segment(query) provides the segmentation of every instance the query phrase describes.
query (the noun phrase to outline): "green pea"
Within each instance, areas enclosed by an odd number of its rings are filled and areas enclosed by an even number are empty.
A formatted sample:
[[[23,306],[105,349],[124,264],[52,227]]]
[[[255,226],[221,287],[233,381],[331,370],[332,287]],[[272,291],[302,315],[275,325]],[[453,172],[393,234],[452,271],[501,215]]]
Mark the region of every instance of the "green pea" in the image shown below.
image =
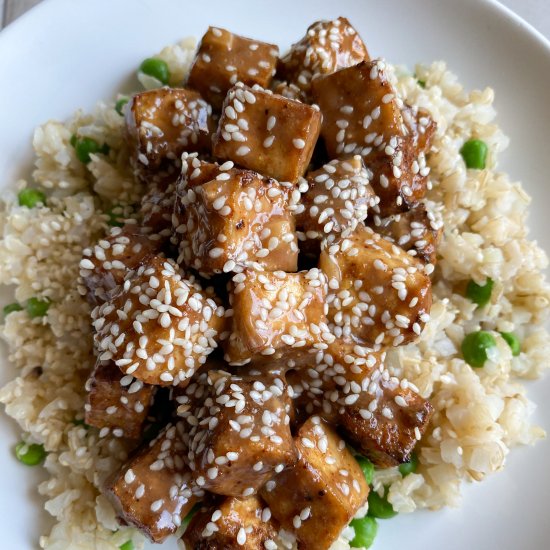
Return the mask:
[[[414,453],[412,453],[409,462],[403,463],[399,465],[399,470],[403,477],[405,477],[410,474],[416,472],[418,468],[419,462],[418,456]]]
[[[500,332],[501,336],[508,344],[512,351],[512,356],[516,356],[520,355],[521,349],[521,344],[519,339],[516,334],[509,332]]]
[[[110,149],[107,144],[100,145],[97,141],[91,138],[87,137],[81,138],[75,138],[74,143],[75,152],[77,157],[82,163],[87,164],[91,161],[91,154],[95,154],[100,153],[106,155],[108,154]]]
[[[387,494],[387,490],[385,490],[385,494],[383,498],[375,491],[370,491],[368,498],[368,515],[372,517],[383,519],[388,519],[396,516],[397,514],[393,508],[393,507],[386,498]]]
[[[122,116],[124,115],[124,111],[123,110],[124,106],[128,103],[129,99],[130,98],[124,97],[116,101],[115,105],[115,109],[118,114]]]
[[[378,531],[378,523],[374,517],[366,516],[364,518],[351,520],[350,524],[353,528],[355,532],[355,536],[349,545],[354,548],[370,548],[373,543]]]
[[[479,331],[468,334],[463,340],[461,348],[464,359],[469,365],[475,368],[482,368],[488,358],[487,350],[497,345],[495,339],[489,332],[483,331]]]
[[[3,311],[3,315],[6,316],[13,312],[20,311],[24,310],[23,309],[23,308],[19,303],[15,302],[4,306]]]
[[[109,209],[106,213],[108,217],[107,223],[109,226],[113,226],[122,227],[124,224],[124,216],[122,212],[122,206],[116,205]]]
[[[32,208],[36,206],[40,203],[44,205],[46,202],[46,195],[41,191],[37,189],[27,188],[20,191],[18,195],[18,202],[20,206],[24,206],[30,208]]]
[[[196,503],[185,517],[182,522],[182,525],[185,530],[189,524],[194,516],[200,509],[202,505],[200,502]]]
[[[147,58],[141,63],[140,67],[140,71],[146,74],[155,78],[163,84],[168,84],[170,77],[170,72],[168,66],[166,62],[160,59],[154,58]]]
[[[42,444],[30,444],[23,442],[19,442],[15,448],[15,454],[18,460],[22,463],[28,466],[34,466],[42,463],[46,456],[46,452]]]
[[[417,84],[418,82],[418,84],[421,88],[425,88],[426,86],[426,81],[424,80],[418,79]]]
[[[31,318],[43,317],[47,312],[51,303],[49,299],[41,299],[34,297],[28,300],[26,305],[26,309],[28,313]]]
[[[484,306],[490,301],[494,282],[491,278],[487,278],[485,283],[483,285],[479,285],[472,280],[469,281],[466,290],[466,296],[480,307]]]
[[[468,169],[484,169],[486,164],[486,160],[488,149],[486,143],[478,139],[472,139],[465,142],[460,150],[460,152]]]
[[[371,461],[367,458],[363,456],[355,456],[356,459],[365,477],[367,484],[371,485],[373,480],[374,472],[374,466]]]
[[[121,545],[119,547],[120,550],[134,550],[134,546],[133,541],[130,540]]]

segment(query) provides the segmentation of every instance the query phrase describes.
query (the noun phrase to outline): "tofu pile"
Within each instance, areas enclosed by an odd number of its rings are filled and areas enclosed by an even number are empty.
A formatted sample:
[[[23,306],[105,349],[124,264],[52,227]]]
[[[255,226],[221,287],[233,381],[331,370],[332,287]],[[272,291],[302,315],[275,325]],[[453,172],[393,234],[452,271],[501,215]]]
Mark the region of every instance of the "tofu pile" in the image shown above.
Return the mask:
[[[290,537],[303,549],[327,550],[367,501],[369,487],[350,448],[370,458],[380,469],[406,462],[425,431],[434,409],[410,382],[393,377],[384,364],[387,349],[414,341],[430,318],[431,281],[442,225],[423,199],[429,184],[426,160],[436,126],[428,114],[407,105],[399,98],[384,60],[370,58],[365,44],[346,18],[318,22],[281,58],[278,47],[211,26],[203,37],[187,79],[179,88],[164,87],[135,94],[125,109],[127,136],[134,176],[148,189],[134,215],[83,252],[78,289],[90,304],[97,363],[87,383],[86,423],[99,429],[100,437],[109,434],[135,442],[135,451],[126,465],[105,482],[104,490],[123,522],[138,527],[155,543],[180,530],[191,510],[197,511],[181,537],[187,548],[274,549]]]

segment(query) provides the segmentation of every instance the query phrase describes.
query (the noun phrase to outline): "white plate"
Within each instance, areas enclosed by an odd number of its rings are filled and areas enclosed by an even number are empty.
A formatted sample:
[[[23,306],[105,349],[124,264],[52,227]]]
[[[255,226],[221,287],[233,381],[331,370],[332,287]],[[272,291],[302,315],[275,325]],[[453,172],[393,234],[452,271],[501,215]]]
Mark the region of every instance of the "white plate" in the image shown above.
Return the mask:
[[[48,0],[0,33],[0,104],[1,108],[0,171],[4,196],[13,182],[30,168],[32,128],[49,118],[66,118],[78,107],[91,108],[98,99],[112,97],[116,92],[132,88],[133,72],[142,59],[186,35],[201,36],[209,23],[284,46],[299,38],[311,21],[345,15],[357,26],[371,53],[397,63],[429,62],[443,58],[468,87],[481,87],[494,86],[500,124],[512,139],[510,149],[501,157],[501,167],[522,181],[533,198],[530,222],[535,236],[550,250],[550,222],[546,213],[550,199],[548,160],[550,156],[550,109],[547,102],[550,85],[550,43],[516,16],[495,2],[475,0],[394,0],[390,2],[351,0],[317,0],[313,1],[277,0],[272,2],[211,0],[204,2],[173,0],[96,0],[92,2]],[[550,547],[550,523],[548,517],[550,442],[546,441],[531,449],[516,449],[511,455],[506,470],[483,483],[466,488],[463,508],[432,513],[419,513],[381,522],[375,549],[382,550],[405,547],[409,550],[462,550],[466,548],[485,550],[542,550]],[[11,448],[17,437],[15,426],[2,415],[0,425],[0,466],[2,471],[0,491],[0,548],[24,550],[37,547],[37,536],[48,528],[49,519],[41,511],[42,502],[36,491],[41,469],[27,469],[13,460]],[[550,429],[550,378],[530,387],[530,396],[540,404],[536,420]],[[6,363],[0,370],[0,382],[6,382],[13,374]]]

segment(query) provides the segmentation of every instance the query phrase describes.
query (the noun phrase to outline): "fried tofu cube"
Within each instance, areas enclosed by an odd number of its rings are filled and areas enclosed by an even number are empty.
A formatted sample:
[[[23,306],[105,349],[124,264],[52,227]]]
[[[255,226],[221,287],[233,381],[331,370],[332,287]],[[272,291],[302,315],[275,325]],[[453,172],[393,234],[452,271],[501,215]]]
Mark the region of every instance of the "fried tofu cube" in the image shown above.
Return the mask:
[[[328,549],[367,500],[369,489],[364,476],[357,462],[346,446],[344,441],[318,416],[313,416],[301,426],[295,438],[295,443],[299,453],[299,459],[295,466],[279,474],[262,488],[260,495],[267,502],[273,515],[281,524],[284,529],[294,532],[300,543],[299,547],[323,550]]]
[[[148,183],[152,181],[165,182],[175,179],[179,165],[179,158],[184,151],[192,152],[211,153],[211,140],[215,127],[212,117],[212,108],[197,91],[175,88],[160,88],[139,93],[132,97],[126,110],[126,125],[129,142],[133,153],[131,159],[137,176],[145,178]]]
[[[305,36],[298,42],[293,44],[289,52],[280,60],[277,70],[279,76],[293,84],[303,91],[306,96],[310,94],[311,80],[321,75],[329,74],[369,59],[367,48],[357,32],[346,18],[340,17],[332,21],[319,21],[312,24],[308,29]]]
[[[219,174],[211,181],[200,186],[187,188],[183,196],[178,198],[180,218],[174,219],[175,236],[179,243],[179,253],[178,262],[182,265],[192,267],[205,276],[239,270],[248,265],[271,271],[277,269],[295,271],[297,267],[298,246],[294,226],[291,189],[251,171],[231,169]]]
[[[410,382],[390,376],[384,364],[386,352],[378,352],[354,342],[337,339],[323,350],[317,353],[307,369],[300,368],[286,373],[288,383],[292,385],[295,404],[298,416],[320,414],[333,425],[337,426],[354,448],[369,457],[376,466],[386,468],[408,461],[415,446],[427,429],[433,410],[429,402],[420,396],[417,389]]]
[[[428,320],[432,301],[431,282],[424,269],[424,265],[401,249],[367,227],[359,226],[352,234],[323,245],[319,265],[328,277],[329,293],[327,300],[329,307],[328,319],[334,326],[334,334],[338,337],[353,337],[370,346],[396,346],[413,341],[421,334],[424,325]]]
[[[96,330],[95,343],[101,360],[112,360],[126,375],[130,374],[145,383],[164,386],[188,384],[191,377],[206,361],[208,356],[217,346],[217,340],[225,324],[224,309],[209,296],[193,278],[185,279],[174,262],[156,255],[125,280],[120,291],[113,299],[92,311],[93,324]]]
[[[185,446],[183,440],[183,422],[170,425],[153,441],[142,449],[106,484],[105,493],[122,519],[129,524],[138,527],[152,542],[160,543],[176,531],[185,517],[202,496],[202,491],[192,487],[190,471],[184,463]]]
[[[218,505],[199,511],[193,518],[182,537],[186,547],[191,549],[204,548],[231,550],[260,550],[278,547],[274,544],[278,533],[276,521],[271,518],[271,513],[268,507],[256,496],[245,498],[228,497]]]
[[[286,273],[279,271],[272,273],[251,270],[247,270],[233,277],[234,290],[231,304],[233,311],[231,334],[227,342],[225,359],[231,364],[244,364],[254,359],[265,359],[270,362],[283,356],[290,357],[299,351],[307,350],[331,337],[326,321],[326,309],[327,283],[325,275],[318,269],[314,269],[297,273]]]
[[[158,242],[146,235],[142,234],[138,226],[128,224],[124,228],[116,227],[111,228],[108,235],[92,247],[84,248],[83,253],[83,258],[80,263],[79,291],[91,305],[101,304],[110,298],[112,294],[124,280],[127,274],[138,267],[158,250]]]
[[[376,410],[372,413],[368,407],[373,401],[367,399],[364,394],[353,406],[344,407],[337,422],[345,436],[357,450],[368,457],[378,468],[385,468],[392,467],[410,460],[412,452],[426,430],[433,413],[433,406],[410,387],[401,387],[399,381],[395,379],[386,381],[382,379],[378,384],[381,391]]]
[[[206,100],[216,109],[220,109],[228,90],[238,82],[251,86],[257,84],[263,87],[268,87],[275,72],[277,59],[279,50],[278,46],[236,35],[226,30],[210,26],[201,41],[188,78],[188,86],[199,91]]]
[[[361,154],[367,167],[373,174],[371,182],[376,195],[380,197],[380,212],[384,215],[406,209],[421,199],[426,193],[429,169],[426,165],[425,152],[413,128],[407,125],[402,112],[403,103],[386,76],[385,62],[379,61],[366,61],[354,66],[314,80],[312,84],[312,93],[323,114],[322,133],[330,158],[339,158],[343,155]]]
[[[180,411],[180,416],[188,422],[189,450],[187,461],[191,468],[196,484],[203,489],[219,494],[238,497],[247,497],[256,493],[261,486],[277,472],[293,464],[296,460],[296,453],[289,426],[291,402],[286,384],[279,371],[262,372],[254,370],[231,374],[224,371],[211,370],[198,378],[195,390],[205,396],[205,400],[190,400],[197,404],[188,411]]]
[[[383,218],[375,215],[369,219],[369,225],[377,232],[398,245],[410,254],[427,263],[436,264],[437,248],[442,236],[443,226],[441,218],[435,211],[428,209],[425,203],[422,202],[405,212],[396,214]]]
[[[153,240],[157,240],[163,242],[172,235],[172,216],[175,204],[176,190],[175,183],[171,183],[164,189],[157,184],[153,183],[148,191],[142,198],[139,214],[141,221],[141,231],[146,234]]]
[[[377,204],[378,200],[369,184],[369,175],[360,156],[356,156],[343,160],[334,160],[307,175],[307,190],[301,195],[301,203],[305,209],[297,216],[297,227],[310,239],[318,239],[332,233],[341,233],[345,231],[353,231],[359,223],[366,219],[369,209]]]
[[[137,439],[141,436],[142,428],[148,413],[154,393],[154,387],[136,380],[130,376],[124,376],[114,363],[98,361],[86,384],[87,398],[85,406],[85,420],[86,424],[99,428],[107,432],[111,431],[115,436]]]
[[[217,132],[214,139],[213,152],[217,158],[231,160],[237,164],[283,182],[294,182],[303,175],[308,165],[318,138],[321,125],[321,115],[318,109],[306,104],[278,95],[259,87],[249,88],[238,84],[229,91],[225,100]]]

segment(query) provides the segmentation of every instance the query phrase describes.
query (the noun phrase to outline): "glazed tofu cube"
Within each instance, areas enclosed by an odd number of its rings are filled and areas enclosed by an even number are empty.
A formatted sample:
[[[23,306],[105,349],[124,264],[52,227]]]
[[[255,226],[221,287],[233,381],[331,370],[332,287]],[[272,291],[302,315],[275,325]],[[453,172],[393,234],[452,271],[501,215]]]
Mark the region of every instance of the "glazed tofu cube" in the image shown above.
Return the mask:
[[[364,476],[357,462],[346,446],[344,441],[325,423],[317,416],[313,416],[298,431],[295,441],[300,457],[295,466],[281,473],[267,483],[260,493],[269,506],[273,515],[285,529],[295,533],[301,547],[322,550],[328,549],[367,500],[369,489]]]
[[[192,470],[196,484],[203,489],[219,494],[238,497],[247,497],[256,493],[261,486],[277,472],[295,463],[296,453],[289,426],[289,412],[291,405],[286,384],[279,372],[262,372],[254,370],[231,374],[224,371],[212,370],[199,377],[195,390],[206,398],[201,400],[190,399],[197,404],[188,411],[179,413],[188,424],[189,444],[188,462]]]
[[[227,342],[225,359],[231,364],[243,364],[263,357],[270,362],[283,356],[288,357],[292,356],[298,351],[305,351],[331,337],[326,321],[326,309],[327,283],[325,275],[317,268],[293,274],[278,271],[271,273],[251,270],[247,270],[233,277],[234,291],[232,297],[232,304],[233,313],[231,334]]]
[[[191,475],[182,458],[185,453],[185,446],[183,442],[183,422],[168,426],[158,437],[139,452],[106,484],[105,492],[120,517],[129,524],[138,527],[152,542],[160,543],[177,530],[183,519],[202,496],[202,491],[192,490]]]
[[[341,233],[345,231],[353,231],[359,223],[366,219],[369,209],[376,205],[378,201],[369,182],[369,175],[360,156],[356,156],[343,160],[334,160],[307,175],[307,190],[302,195],[301,200],[304,210],[297,217],[297,227],[310,239],[320,239],[331,233]]]
[[[319,21],[312,24],[308,29],[305,36],[291,47],[290,51],[281,59],[278,65],[278,75],[300,88],[308,97],[312,79],[321,75],[332,73],[344,68],[352,66],[369,59],[367,49],[359,35],[346,18],[340,17],[332,21]]]
[[[298,369],[287,373],[288,383],[292,385],[297,417],[317,413],[322,414],[324,418],[339,428],[353,447],[370,458],[376,466],[383,468],[391,467],[408,460],[413,449],[426,430],[433,411],[431,404],[421,397],[412,383],[389,376],[384,364],[386,352],[375,352],[369,348],[338,339],[316,354],[308,369]]]
[[[132,439],[138,439],[141,435],[143,425],[148,413],[154,393],[154,387],[137,380],[130,376],[124,376],[114,363],[98,361],[91,375],[86,384],[87,398],[85,406],[85,420],[86,424],[99,428],[105,433],[111,432],[118,437],[126,437]]]
[[[244,167],[284,182],[294,182],[303,175],[312,156],[319,134],[321,123],[321,115],[318,109],[295,100],[289,99],[258,87],[250,88],[238,84],[229,91],[225,100],[217,132],[214,139],[213,153],[217,158],[230,160]]]
[[[215,179],[198,187],[188,188],[179,201],[179,207],[174,220],[175,236],[179,243],[179,264],[194,268],[204,276],[240,270],[246,266],[254,266],[271,271],[277,269],[296,271],[298,251],[292,211],[293,201],[290,187],[282,186],[274,180],[265,178],[252,171],[231,169],[217,175]]]
[[[149,191],[143,196],[139,213],[141,220],[141,226],[140,231],[148,235],[150,239],[162,242],[166,241],[170,236],[172,232],[172,216],[175,204],[176,190],[175,183],[171,183],[164,189],[157,184],[153,183],[150,187]]]
[[[188,86],[199,91],[206,100],[216,109],[220,109],[228,90],[238,82],[251,86],[257,84],[263,87],[268,87],[275,72],[278,53],[278,46],[236,35],[226,30],[214,27],[209,27],[200,44],[189,75]]]
[[[336,240],[332,243],[324,243],[320,258],[320,267],[328,277],[329,293],[327,300],[329,307],[328,319],[334,324],[334,334],[338,337],[353,337],[370,346],[396,346],[413,341],[421,334],[424,325],[428,320],[432,301],[431,282],[429,276],[425,273],[423,264],[367,227],[359,226],[354,233]]]
[[[171,260],[155,255],[125,281],[120,291],[114,298],[92,312],[93,323],[96,330],[95,343],[101,360],[112,360],[125,374],[133,376],[145,383],[164,386],[188,384],[191,377],[205,362],[208,356],[217,346],[217,339],[225,324],[224,308],[220,306],[192,279],[183,278],[178,266]]]
[[[426,430],[433,413],[433,406],[410,387],[402,387],[397,379],[387,381],[383,380],[379,381],[380,395],[375,412],[371,412],[368,407],[373,401],[363,396],[352,406],[345,406],[338,419],[338,424],[345,436],[357,450],[368,457],[378,468],[385,468],[392,467],[410,460],[412,452]]]
[[[133,96],[126,109],[126,125],[129,142],[132,152],[132,161],[137,175],[145,178],[148,183],[152,180],[162,182],[170,181],[171,175],[176,175],[179,167],[179,158],[184,151],[207,153],[211,152],[211,137],[216,128],[212,118],[212,108],[196,91],[176,88],[161,88],[139,93]]]
[[[202,510],[195,515],[182,537],[186,547],[190,549],[205,548],[232,550],[260,550],[278,547],[275,544],[278,529],[275,520],[271,518],[271,511],[258,497],[252,496],[247,498],[228,497],[218,505]]]
[[[369,219],[369,225],[377,232],[398,245],[410,254],[417,257],[427,263],[436,264],[437,247],[441,239],[443,228],[441,217],[437,212],[427,208],[426,204],[422,202],[407,211],[382,218],[376,215]]]
[[[124,228],[116,227],[111,228],[108,235],[92,247],[84,248],[83,253],[83,258],[80,263],[79,291],[91,305],[101,304],[110,298],[112,294],[124,280],[127,274],[135,269],[155,253],[158,247],[158,242],[141,233],[139,226],[127,224]]]
[[[406,209],[422,198],[426,191],[428,170],[425,159],[425,151],[419,149],[419,141],[405,122],[402,111],[403,103],[386,76],[384,61],[361,62],[362,63],[315,80],[312,84],[313,98],[319,105],[323,114],[322,134],[330,157],[337,158],[347,154],[360,154],[364,159],[366,166],[373,174],[371,182],[376,195],[380,197],[380,211],[385,215]]]

